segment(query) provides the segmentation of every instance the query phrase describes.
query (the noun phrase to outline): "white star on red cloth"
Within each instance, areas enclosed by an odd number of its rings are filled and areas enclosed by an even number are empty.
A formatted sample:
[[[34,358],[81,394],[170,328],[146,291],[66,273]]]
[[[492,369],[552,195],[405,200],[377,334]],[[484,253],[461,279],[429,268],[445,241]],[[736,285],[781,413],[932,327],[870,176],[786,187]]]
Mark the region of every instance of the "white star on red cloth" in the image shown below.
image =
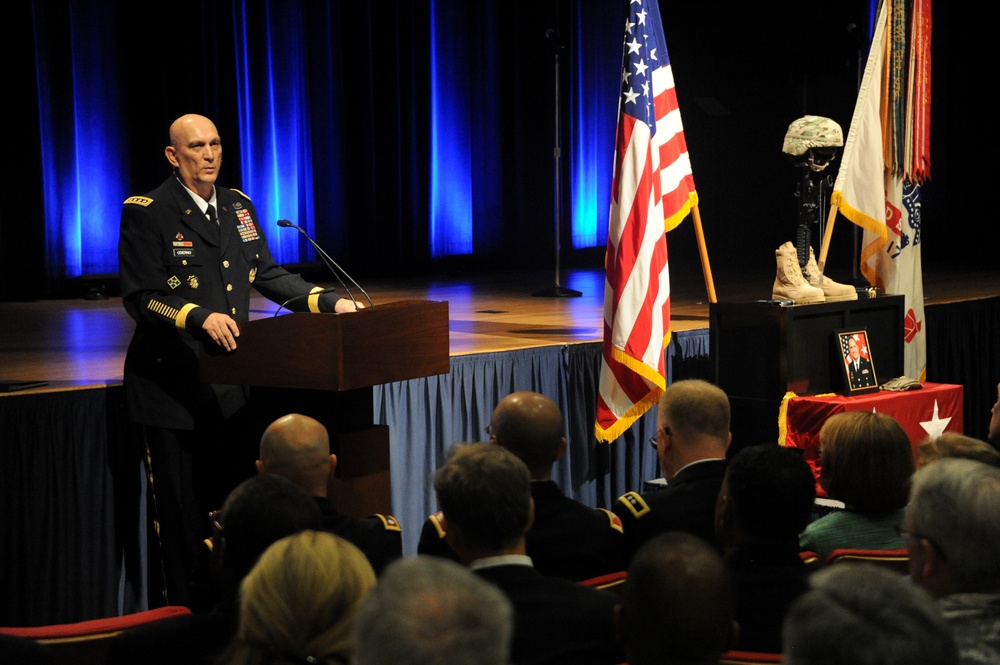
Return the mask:
[[[943,433],[950,422],[951,417],[939,418],[939,408],[937,400],[935,399],[932,420],[920,422],[921,427],[926,431],[929,438],[935,438],[939,436]]]

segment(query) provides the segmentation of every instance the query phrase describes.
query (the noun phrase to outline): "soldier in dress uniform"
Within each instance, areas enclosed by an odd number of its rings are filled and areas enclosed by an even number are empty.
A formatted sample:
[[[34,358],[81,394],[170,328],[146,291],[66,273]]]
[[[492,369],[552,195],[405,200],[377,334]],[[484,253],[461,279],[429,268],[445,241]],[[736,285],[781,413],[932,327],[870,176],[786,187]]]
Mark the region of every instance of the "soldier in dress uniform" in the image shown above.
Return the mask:
[[[566,496],[552,477],[553,466],[565,454],[567,442],[563,434],[563,419],[558,405],[546,396],[534,392],[522,391],[509,394],[495,408],[487,431],[492,442],[510,450],[528,465],[531,475],[531,491],[535,504],[534,521],[526,536],[526,547],[536,569],[545,574],[577,581],[625,569],[624,537],[620,520],[609,510],[592,508]],[[435,513],[425,520],[418,546],[418,553],[456,558],[447,543],[445,527],[440,513]]]
[[[208,528],[206,516],[232,488],[218,478],[226,454],[218,454],[227,439],[233,440],[232,425],[249,395],[245,386],[205,384],[199,379],[199,346],[226,352],[236,349],[240,326],[248,322],[251,288],[295,311],[353,312],[359,305],[288,272],[272,258],[261,222],[249,197],[240,191],[215,186],[222,162],[222,142],[214,123],[204,116],[188,114],[171,123],[165,155],[174,172],[154,191],[125,199],[120,226],[119,259],[123,304],[137,325],[125,358],[124,385],[127,418],[141,430],[151,482],[159,545],[164,581],[162,602],[182,604],[198,545]]]

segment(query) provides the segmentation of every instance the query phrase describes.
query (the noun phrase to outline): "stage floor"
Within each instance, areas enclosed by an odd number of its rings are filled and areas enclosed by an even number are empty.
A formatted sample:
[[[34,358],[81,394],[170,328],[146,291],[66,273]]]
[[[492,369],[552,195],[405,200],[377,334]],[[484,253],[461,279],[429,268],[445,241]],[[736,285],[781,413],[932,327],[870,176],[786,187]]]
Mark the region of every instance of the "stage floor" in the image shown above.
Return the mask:
[[[582,293],[579,297],[535,296],[557,285],[554,271],[489,275],[465,279],[458,278],[367,282],[363,286],[376,304],[407,299],[448,300],[451,355],[507,351],[543,346],[596,342],[603,338],[604,270],[564,270],[558,285]],[[134,327],[117,296],[103,300],[66,299],[0,303],[0,381],[48,381],[49,387],[37,390],[63,390],[121,383],[123,360]],[[1000,271],[946,275],[924,274],[925,305],[1000,296]],[[672,330],[676,332],[709,327],[709,298],[704,279],[700,274],[672,280]],[[769,298],[772,277],[713,276],[718,301],[747,301]],[[251,302],[253,320],[272,316],[278,306],[255,294]]]

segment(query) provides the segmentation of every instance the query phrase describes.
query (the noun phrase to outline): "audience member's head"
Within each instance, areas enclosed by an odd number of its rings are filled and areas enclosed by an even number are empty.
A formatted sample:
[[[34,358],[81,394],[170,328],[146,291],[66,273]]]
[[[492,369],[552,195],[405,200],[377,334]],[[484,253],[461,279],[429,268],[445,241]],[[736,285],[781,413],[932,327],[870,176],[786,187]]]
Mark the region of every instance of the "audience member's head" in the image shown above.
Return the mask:
[[[769,443],[743,448],[729,461],[716,506],[716,535],[724,549],[746,542],[788,542],[798,546],[798,536],[810,521],[815,499],[815,478],[809,466],[802,458],[801,451]]]
[[[437,472],[434,479],[434,486],[446,528],[448,542],[464,564],[474,559],[517,549],[523,550],[525,534],[531,523],[533,507],[529,472],[524,462],[502,446],[487,444],[465,443],[454,447],[446,462]]]
[[[521,391],[513,393],[502,399],[493,412],[490,425],[491,440],[511,451],[528,465],[533,479],[550,480],[553,464],[564,455],[567,443],[563,435],[563,420],[561,412],[556,403],[546,396],[533,392]]]
[[[786,616],[783,629],[784,665],[954,665],[958,663],[956,644],[932,597],[897,573],[871,564],[839,563],[814,573],[810,578],[812,589],[795,600]]]
[[[997,399],[991,409],[991,418],[988,431],[988,442],[1000,451],[1000,383],[998,383],[997,390]]]
[[[353,627],[359,604],[375,584],[375,574],[364,554],[353,544],[328,532],[307,530],[277,541],[268,548],[240,585],[239,627],[228,663],[273,663],[277,665],[296,663],[348,663],[353,651]]]
[[[950,432],[945,432],[936,436],[926,438],[918,444],[916,455],[916,468],[920,468],[935,460],[946,457],[971,459],[985,463],[993,466],[1000,467],[1000,451],[983,441],[961,434]]]
[[[656,442],[661,471],[668,480],[688,463],[709,458],[724,458],[731,440],[730,423],[730,405],[727,395],[718,387],[701,379],[678,380],[667,387],[658,404]]]
[[[944,458],[927,464],[914,475],[910,503],[905,517],[912,580],[937,597],[958,593],[1000,593],[1000,474],[1000,469],[973,460]]]
[[[500,589],[458,563],[437,556],[418,556],[398,560],[387,567],[376,586],[362,602],[355,623],[355,650],[352,665],[508,665],[513,631],[513,610],[510,602]]]
[[[220,549],[221,567],[226,576],[224,582],[229,584],[238,583],[248,573],[262,553],[273,543],[284,537],[306,529],[322,529],[322,515],[314,500],[300,487],[286,478],[274,475],[254,476],[244,481],[231,492],[224,503],[219,520],[223,530],[215,546]]]
[[[298,414],[288,414],[276,420],[268,426],[261,438],[257,466],[258,474],[274,474],[286,477],[305,489],[312,496],[328,496],[328,483],[336,467],[336,456],[330,453],[330,441],[326,427],[313,418]]]
[[[625,648],[628,665],[717,664],[721,654],[730,649],[738,629],[734,619],[736,608],[735,594],[729,572],[714,548],[696,536],[682,531],[671,531],[656,536],[641,546],[630,564],[620,606],[619,635]]]
[[[914,456],[909,437],[899,423],[889,415],[861,410],[835,414],[826,420],[819,432],[821,461],[820,484],[830,497],[844,502],[848,509],[864,513],[888,513],[902,508],[907,504],[910,479],[914,470]]]

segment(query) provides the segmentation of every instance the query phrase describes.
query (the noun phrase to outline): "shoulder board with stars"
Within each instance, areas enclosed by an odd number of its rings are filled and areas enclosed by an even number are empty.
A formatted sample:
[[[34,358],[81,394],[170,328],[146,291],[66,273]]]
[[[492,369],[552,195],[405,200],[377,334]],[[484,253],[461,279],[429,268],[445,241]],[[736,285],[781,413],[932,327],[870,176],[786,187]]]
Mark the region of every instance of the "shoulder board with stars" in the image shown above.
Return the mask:
[[[153,203],[153,199],[148,197],[142,196],[134,196],[127,198],[124,202],[125,205],[138,205],[146,207]]]

